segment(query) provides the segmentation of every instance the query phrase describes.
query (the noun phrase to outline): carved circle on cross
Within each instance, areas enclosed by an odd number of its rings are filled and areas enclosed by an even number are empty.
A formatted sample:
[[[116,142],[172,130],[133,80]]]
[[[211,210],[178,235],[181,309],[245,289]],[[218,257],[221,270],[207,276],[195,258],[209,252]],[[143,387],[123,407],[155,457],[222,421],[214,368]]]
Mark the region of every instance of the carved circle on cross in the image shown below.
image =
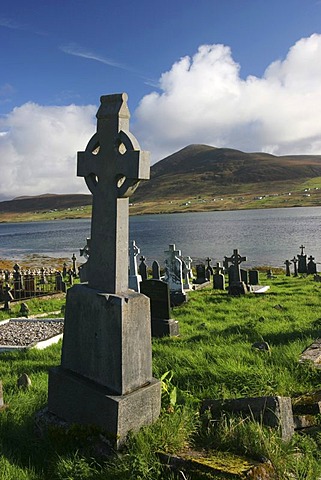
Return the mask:
[[[119,157],[125,156],[127,152],[134,151],[139,151],[140,147],[135,137],[129,132],[125,132],[121,130],[116,137],[114,142],[116,158]],[[128,178],[125,174],[119,173],[115,179],[118,197],[127,197],[133,194],[139,184],[139,179]],[[100,146],[98,133],[95,133],[89,141],[85,150],[93,155],[98,155],[100,151]],[[95,173],[91,172],[85,176],[85,181],[87,186],[91,193],[94,193],[99,181],[99,176]]]

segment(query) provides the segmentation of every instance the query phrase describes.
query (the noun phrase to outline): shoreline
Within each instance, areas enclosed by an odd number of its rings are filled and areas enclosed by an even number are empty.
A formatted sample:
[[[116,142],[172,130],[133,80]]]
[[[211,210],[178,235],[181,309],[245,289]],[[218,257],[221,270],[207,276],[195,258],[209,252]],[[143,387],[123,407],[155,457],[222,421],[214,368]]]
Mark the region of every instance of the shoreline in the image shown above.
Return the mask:
[[[311,203],[309,204],[300,204],[296,203],[284,205],[285,204],[271,205],[264,205],[260,204],[248,206],[242,206],[231,208],[226,208],[224,204],[219,208],[214,208],[208,205],[197,208],[194,206],[191,208],[173,208],[169,210],[164,209],[160,209],[157,211],[148,208],[136,209],[129,209],[129,216],[156,215],[165,215],[191,213],[200,213],[215,212],[234,211],[257,210],[279,209],[284,208],[289,209],[294,208],[298,208],[321,207],[321,203]],[[3,219],[0,212],[0,224],[24,223],[45,222],[71,220],[78,220],[91,219],[91,211],[83,215],[75,215],[63,214],[59,217],[48,214],[48,212],[44,212],[42,218],[38,218],[42,215],[40,213],[35,217],[32,213],[19,214],[14,214],[7,218]]]

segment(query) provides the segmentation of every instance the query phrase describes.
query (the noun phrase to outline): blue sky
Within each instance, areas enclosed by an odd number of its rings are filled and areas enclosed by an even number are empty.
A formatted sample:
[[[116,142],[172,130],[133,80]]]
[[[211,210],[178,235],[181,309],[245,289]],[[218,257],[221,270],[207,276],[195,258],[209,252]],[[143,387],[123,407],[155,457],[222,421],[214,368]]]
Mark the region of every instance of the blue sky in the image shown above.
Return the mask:
[[[101,94],[128,92],[131,115],[131,129],[144,149],[150,150],[152,163],[192,143],[203,143],[219,147],[237,148],[244,151],[266,151],[277,155],[306,153],[321,155],[321,0],[164,0],[160,2],[141,0],[120,2],[71,0],[33,1],[12,0],[0,7],[0,172],[0,200],[20,195],[33,195],[47,192],[60,193],[85,192],[84,181],[75,177],[76,151],[84,149],[95,128],[95,115]]]

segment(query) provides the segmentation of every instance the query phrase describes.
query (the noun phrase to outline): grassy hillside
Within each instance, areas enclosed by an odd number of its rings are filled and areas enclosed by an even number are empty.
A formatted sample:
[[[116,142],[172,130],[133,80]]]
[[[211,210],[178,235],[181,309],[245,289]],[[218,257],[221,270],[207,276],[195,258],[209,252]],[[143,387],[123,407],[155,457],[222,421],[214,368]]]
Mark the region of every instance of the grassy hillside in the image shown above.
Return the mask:
[[[312,206],[321,205],[321,155],[309,156],[305,155],[277,157],[266,153],[245,153],[237,150],[217,148],[204,145],[190,145],[152,166],[150,180],[141,184],[131,199],[130,213],[134,214],[151,213],[171,213],[176,212],[288,207],[295,206]],[[26,221],[89,217],[91,212],[91,195],[62,195],[47,194],[36,197],[20,197],[10,201],[0,203],[0,221]]]

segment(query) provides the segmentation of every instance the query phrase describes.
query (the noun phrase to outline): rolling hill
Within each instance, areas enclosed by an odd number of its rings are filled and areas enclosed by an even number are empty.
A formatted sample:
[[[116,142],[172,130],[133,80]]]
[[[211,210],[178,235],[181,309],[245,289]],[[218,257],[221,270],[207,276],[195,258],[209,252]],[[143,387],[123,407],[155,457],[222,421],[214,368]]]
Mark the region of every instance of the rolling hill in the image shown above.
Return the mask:
[[[182,193],[184,196],[201,194],[216,195],[239,192],[258,193],[270,185],[271,189],[278,188],[278,183],[282,190],[285,183],[291,184],[307,179],[321,176],[321,155],[315,156],[300,155],[296,156],[285,156],[279,157],[264,153],[246,153],[237,150],[224,148],[217,148],[204,145],[190,145],[160,161],[151,168],[151,180],[141,185],[133,197],[133,201],[150,201],[159,198],[171,198]],[[248,190],[245,185],[249,185]]]
[[[131,199],[131,213],[162,213],[188,211],[219,210],[229,209],[321,205],[321,155],[276,156],[264,153],[247,153],[234,149],[195,145],[190,145],[160,161],[151,167],[151,179],[141,184]],[[0,221],[10,221],[18,215],[19,220],[63,218],[77,218],[90,215],[91,195],[65,195],[45,194],[32,197],[19,197],[9,201],[0,202]],[[314,194],[302,193],[310,190]],[[256,203],[259,197],[260,203]]]

